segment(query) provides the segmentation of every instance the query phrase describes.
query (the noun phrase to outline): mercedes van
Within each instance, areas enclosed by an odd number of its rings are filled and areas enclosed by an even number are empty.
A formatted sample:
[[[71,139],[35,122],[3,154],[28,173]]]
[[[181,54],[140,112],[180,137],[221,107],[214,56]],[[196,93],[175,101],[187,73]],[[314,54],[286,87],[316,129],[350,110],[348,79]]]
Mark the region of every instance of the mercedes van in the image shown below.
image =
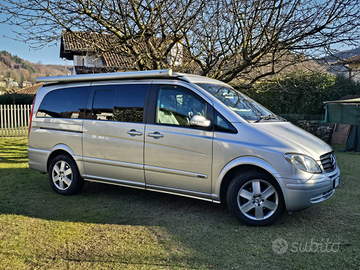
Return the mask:
[[[52,187],[58,194],[69,195],[78,192],[86,181],[97,182],[185,196],[217,203],[226,201],[230,210],[237,219],[245,224],[262,226],[274,223],[283,211],[294,211],[303,209],[324,201],[333,195],[340,181],[340,173],[333,150],[328,144],[281,118],[225,83],[205,77],[171,72],[171,70],[147,71],[49,77],[38,78],[36,82],[43,82],[34,101],[29,130],[28,156],[30,168],[49,174],[49,180]]]

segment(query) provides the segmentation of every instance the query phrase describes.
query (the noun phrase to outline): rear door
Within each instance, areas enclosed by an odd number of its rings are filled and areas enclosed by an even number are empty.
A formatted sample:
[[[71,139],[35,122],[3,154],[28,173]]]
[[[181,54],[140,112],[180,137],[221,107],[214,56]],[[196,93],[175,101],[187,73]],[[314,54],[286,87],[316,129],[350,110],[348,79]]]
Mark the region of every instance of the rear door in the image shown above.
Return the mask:
[[[144,187],[145,185],[143,166],[143,156],[145,127],[144,120],[145,101],[147,93],[148,84],[134,83],[132,84],[122,84],[92,85],[90,97],[87,104],[87,110],[84,122],[83,151],[83,156],[86,174],[86,178],[94,180],[117,183],[123,185]]]
[[[169,192],[175,192],[197,197],[210,198],[211,194],[212,143],[213,141],[213,131],[190,126],[190,118],[194,115],[201,115],[208,118],[209,108],[208,102],[191,90],[183,86],[171,85],[160,85],[152,88],[156,90],[151,95],[150,103],[152,108],[152,114],[149,114],[148,122],[145,133],[145,172],[147,189],[162,190]]]

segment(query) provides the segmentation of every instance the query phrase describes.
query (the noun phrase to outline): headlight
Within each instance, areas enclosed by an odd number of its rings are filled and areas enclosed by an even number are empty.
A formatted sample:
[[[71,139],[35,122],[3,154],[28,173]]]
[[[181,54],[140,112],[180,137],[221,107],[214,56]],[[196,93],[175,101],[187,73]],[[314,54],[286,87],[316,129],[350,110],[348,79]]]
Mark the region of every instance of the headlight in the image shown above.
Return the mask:
[[[299,154],[285,154],[284,157],[293,165],[299,169],[311,173],[320,173],[322,172],[321,169],[314,159],[308,156]]]

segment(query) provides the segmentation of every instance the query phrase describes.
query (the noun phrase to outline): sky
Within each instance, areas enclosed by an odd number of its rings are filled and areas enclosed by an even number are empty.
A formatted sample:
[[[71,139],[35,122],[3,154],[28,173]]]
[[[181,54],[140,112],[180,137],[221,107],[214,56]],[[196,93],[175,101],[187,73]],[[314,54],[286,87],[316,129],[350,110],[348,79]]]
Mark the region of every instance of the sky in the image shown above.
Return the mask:
[[[29,45],[22,42],[11,39],[11,37],[15,38],[15,34],[11,31],[15,29],[15,28],[6,24],[0,24],[0,51],[5,50],[13,55],[16,55],[21,58],[29,61],[33,63],[37,63],[40,61],[44,64],[69,65],[73,65],[72,61],[65,61],[60,58],[60,40],[56,45],[46,47],[42,49],[38,50],[31,49]],[[337,49],[346,50],[351,49],[347,46],[343,46]],[[4,15],[0,13],[0,21],[4,19]]]
[[[48,64],[65,65],[65,61],[60,58],[60,40],[56,46],[46,47],[40,50],[31,49],[29,45],[22,42],[13,40],[6,37],[15,37],[15,35],[12,31],[14,28],[14,26],[10,26],[6,24],[0,24],[0,51],[5,50],[13,55],[16,55],[21,58],[29,61],[33,63],[37,63],[40,61],[44,64]],[[72,61],[66,61],[66,65],[72,65]],[[0,21],[4,18],[2,14],[0,14]]]

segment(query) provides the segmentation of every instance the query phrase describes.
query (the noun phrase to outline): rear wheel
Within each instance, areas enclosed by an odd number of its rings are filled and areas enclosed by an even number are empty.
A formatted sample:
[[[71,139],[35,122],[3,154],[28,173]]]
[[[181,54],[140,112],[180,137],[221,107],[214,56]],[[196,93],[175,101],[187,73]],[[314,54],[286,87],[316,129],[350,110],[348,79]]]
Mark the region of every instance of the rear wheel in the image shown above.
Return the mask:
[[[66,155],[61,154],[55,157],[52,161],[50,165],[49,172],[49,180],[52,187],[57,193],[64,195],[71,195],[76,193],[80,191],[83,186],[84,182],[80,175],[76,164],[73,159]]]
[[[262,172],[256,171],[246,171],[234,177],[229,186],[227,192],[227,203],[230,210],[237,219],[246,225],[259,226],[265,226],[270,225],[276,222],[280,216],[284,208],[284,199],[280,188],[277,182],[273,178]]]

